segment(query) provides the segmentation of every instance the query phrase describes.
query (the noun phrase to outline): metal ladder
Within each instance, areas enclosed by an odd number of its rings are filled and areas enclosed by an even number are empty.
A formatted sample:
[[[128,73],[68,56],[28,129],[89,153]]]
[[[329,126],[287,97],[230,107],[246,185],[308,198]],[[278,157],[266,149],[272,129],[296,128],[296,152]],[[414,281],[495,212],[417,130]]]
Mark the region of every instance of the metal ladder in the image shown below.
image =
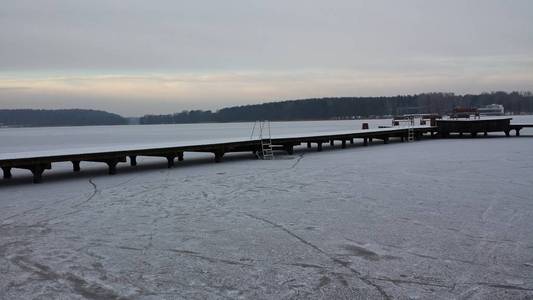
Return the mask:
[[[409,142],[413,142],[415,140],[414,133],[414,127],[415,121],[414,123],[414,118],[410,118],[409,121],[407,130],[408,132],[407,137],[407,141]]]
[[[271,139],[270,120],[264,120],[260,121],[256,121],[253,126],[251,136],[250,138],[253,139],[255,131],[258,126],[258,131],[259,139],[261,142],[260,158],[264,160],[273,160],[274,156],[272,146]]]

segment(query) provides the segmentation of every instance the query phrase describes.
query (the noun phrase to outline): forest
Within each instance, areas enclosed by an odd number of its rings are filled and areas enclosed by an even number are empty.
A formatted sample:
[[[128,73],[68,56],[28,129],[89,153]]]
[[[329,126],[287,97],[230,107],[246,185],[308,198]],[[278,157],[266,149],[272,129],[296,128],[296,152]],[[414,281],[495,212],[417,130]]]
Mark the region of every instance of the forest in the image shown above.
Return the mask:
[[[201,123],[210,122],[239,122],[261,120],[283,121],[304,120],[320,120],[366,118],[395,115],[426,113],[433,113],[444,114],[451,111],[455,107],[480,107],[491,104],[502,104],[507,112],[512,114],[533,113],[533,94],[529,92],[493,92],[474,95],[456,95],[452,93],[427,93],[415,95],[402,95],[390,97],[355,97],[321,98],[285,101],[223,108],[217,111],[210,111],[194,110],[164,115],[145,115],[140,120],[141,124]]]
[[[407,114],[430,113],[446,114],[456,107],[480,107],[491,104],[500,104],[504,106],[506,113],[515,114],[533,114],[533,94],[529,92],[493,92],[474,95],[456,95],[452,93],[429,93],[414,95],[402,95],[390,97],[336,97],[293,100],[222,108],[216,111],[204,110],[187,110],[173,114],[157,115],[145,115],[139,119],[139,124],[166,124],[189,123],[229,122],[247,122],[259,120],[285,121],[308,120],[325,120],[367,118]],[[44,110],[40,109],[5,109],[0,111],[0,126],[7,127],[68,126],[101,125],[123,125],[131,123],[125,118],[119,115],[99,110],[75,109]]]
[[[0,111],[0,126],[19,127],[31,127],[54,126],[73,126],[96,125],[116,125],[127,124],[127,120],[119,115],[103,111],[94,110],[74,109],[48,110],[20,109],[5,109]]]

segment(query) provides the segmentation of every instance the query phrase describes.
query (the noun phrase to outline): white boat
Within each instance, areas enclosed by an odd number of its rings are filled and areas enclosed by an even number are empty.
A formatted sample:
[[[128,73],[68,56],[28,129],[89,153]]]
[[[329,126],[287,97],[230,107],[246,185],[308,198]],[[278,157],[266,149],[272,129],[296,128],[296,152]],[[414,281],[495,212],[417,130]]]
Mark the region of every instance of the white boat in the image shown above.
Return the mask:
[[[480,115],[491,116],[502,116],[505,114],[504,107],[503,105],[497,104],[492,104],[485,106],[477,109],[477,110]]]

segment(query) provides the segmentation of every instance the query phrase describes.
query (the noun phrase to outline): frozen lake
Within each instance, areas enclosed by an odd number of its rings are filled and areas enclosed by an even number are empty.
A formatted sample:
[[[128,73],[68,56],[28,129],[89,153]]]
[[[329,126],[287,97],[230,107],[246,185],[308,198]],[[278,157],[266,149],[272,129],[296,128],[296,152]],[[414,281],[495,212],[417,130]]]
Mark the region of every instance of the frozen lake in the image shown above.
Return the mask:
[[[520,138],[495,136],[473,139],[428,140],[412,143],[375,144],[368,147],[352,146],[319,153],[300,146],[292,156],[284,155],[271,162],[248,158],[229,157],[220,165],[200,157],[178,164],[176,168],[166,169],[162,160],[146,159],[136,169],[126,166],[115,176],[106,176],[103,165],[89,165],[78,174],[72,174],[69,164],[59,168],[40,185],[27,184],[29,178],[16,178],[8,183],[0,181],[0,299],[56,298],[73,299],[251,299],[451,299],[521,299],[533,297],[533,150],[533,129],[524,129]],[[169,139],[248,137],[252,124],[226,124],[0,129],[1,152],[13,152],[43,144],[50,149],[61,149],[67,140],[81,147],[148,142],[165,142]],[[359,121],[273,123],[273,134],[335,131],[361,128]],[[390,121],[375,121],[385,125]]]

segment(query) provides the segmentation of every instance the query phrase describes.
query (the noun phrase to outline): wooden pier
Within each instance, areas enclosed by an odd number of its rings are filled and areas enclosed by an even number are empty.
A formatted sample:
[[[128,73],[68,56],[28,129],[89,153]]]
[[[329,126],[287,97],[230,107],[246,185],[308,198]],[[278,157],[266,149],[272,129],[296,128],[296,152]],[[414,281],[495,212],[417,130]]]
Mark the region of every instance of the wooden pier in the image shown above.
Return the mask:
[[[251,152],[255,154],[261,150],[262,145],[260,139],[251,139],[249,140],[228,140],[184,143],[172,143],[143,146],[111,147],[104,147],[84,150],[42,151],[22,153],[0,154],[0,167],[3,171],[3,178],[8,179],[12,177],[12,169],[25,169],[32,172],[34,184],[41,182],[44,171],[51,169],[54,163],[63,162],[71,162],[74,172],[80,172],[80,162],[99,162],[107,165],[109,174],[116,174],[118,163],[126,163],[129,157],[130,166],[136,166],[138,156],[160,157],[166,159],[168,168],[173,167],[176,160],[183,161],[185,152],[196,152],[213,153],[215,162],[221,162],[226,153],[239,152]],[[416,140],[424,136],[437,137],[448,137],[450,133],[456,132],[461,134],[466,132],[474,136],[479,132],[488,133],[486,132],[503,131],[508,135],[511,130],[515,130],[517,137],[522,128],[533,127],[533,124],[510,124],[510,118],[504,119],[470,120],[466,121],[450,120],[438,120],[436,126],[393,127],[337,132],[292,136],[277,136],[272,138],[271,142],[273,150],[286,152],[291,155],[295,146],[306,145],[309,149],[315,144],[317,151],[322,151],[324,144],[334,145],[335,141],[340,141],[342,149],[346,147],[348,143],[354,144],[355,140],[361,141],[364,146],[373,141],[378,140],[386,144],[392,139],[404,141],[413,133]]]
[[[522,130],[524,128],[533,128],[533,124],[517,123],[519,124],[512,124],[510,125],[510,129],[515,131],[515,135],[518,136],[520,136],[520,130]]]
[[[511,126],[510,122],[513,118],[499,118],[495,119],[466,119],[462,120],[458,119],[451,119],[443,120],[445,119],[436,120],[436,125],[438,128],[440,135],[445,138],[449,136],[452,133],[457,133],[462,136],[465,133],[469,134],[473,137],[477,136],[478,133],[484,133],[485,137],[490,132],[504,132],[508,137],[510,134]]]
[[[162,157],[167,160],[167,166],[170,168],[174,166],[176,160],[183,161],[185,152],[196,152],[213,153],[215,162],[221,162],[226,153],[237,152],[249,152],[256,153],[261,150],[261,140],[257,139],[248,140],[231,140],[151,145],[147,146],[140,146],[105,148],[106,147],[82,151],[76,150],[30,152],[26,153],[0,154],[0,166],[3,171],[3,178],[8,179],[12,177],[11,170],[15,168],[32,171],[34,184],[41,182],[44,171],[51,169],[53,163],[64,162],[71,162],[75,173],[80,171],[80,162],[99,162],[108,165],[108,174],[116,174],[118,163],[126,163],[128,158],[132,167],[136,165],[138,156]],[[292,155],[294,146],[305,144],[309,147],[316,145],[317,150],[321,151],[324,144],[333,145],[335,141],[340,141],[343,149],[347,143],[353,144],[356,139],[362,140],[365,146],[374,140],[379,140],[386,144],[393,138],[404,140],[407,136],[408,128],[382,128],[377,129],[359,130],[348,132],[337,132],[311,135],[289,136],[281,136],[272,138],[272,146],[274,150],[282,150]],[[414,128],[416,136],[420,137],[426,134],[434,135],[437,131],[437,127],[425,126],[419,126]]]

